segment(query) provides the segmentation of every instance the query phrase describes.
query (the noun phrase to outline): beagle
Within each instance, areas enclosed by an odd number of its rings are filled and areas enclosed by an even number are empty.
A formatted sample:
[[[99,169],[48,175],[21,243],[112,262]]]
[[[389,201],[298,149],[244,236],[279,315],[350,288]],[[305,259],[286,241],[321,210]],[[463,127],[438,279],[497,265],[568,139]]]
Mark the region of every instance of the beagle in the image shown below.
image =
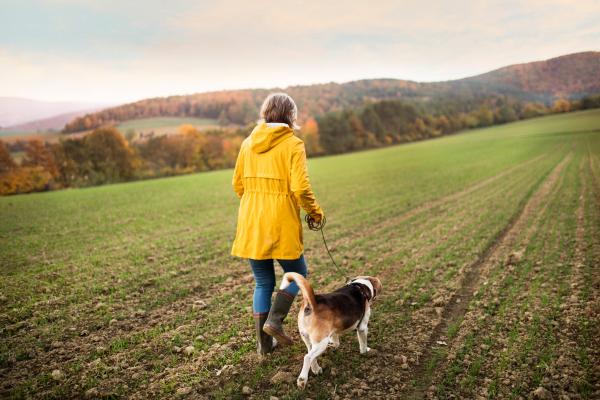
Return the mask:
[[[371,303],[381,293],[382,285],[378,278],[365,276],[360,276],[352,280],[345,286],[331,293],[318,295],[315,294],[309,282],[302,275],[295,273],[285,273],[280,289],[285,289],[293,281],[297,283],[303,294],[303,303],[298,316],[298,325],[300,334],[308,349],[308,353],[304,358],[303,368],[297,381],[298,388],[303,389],[307,383],[309,368],[317,375],[323,371],[317,362],[317,357],[323,353],[329,345],[335,348],[339,347],[339,336],[357,329],[361,355],[365,354],[370,350],[367,346],[367,327],[371,311]]]

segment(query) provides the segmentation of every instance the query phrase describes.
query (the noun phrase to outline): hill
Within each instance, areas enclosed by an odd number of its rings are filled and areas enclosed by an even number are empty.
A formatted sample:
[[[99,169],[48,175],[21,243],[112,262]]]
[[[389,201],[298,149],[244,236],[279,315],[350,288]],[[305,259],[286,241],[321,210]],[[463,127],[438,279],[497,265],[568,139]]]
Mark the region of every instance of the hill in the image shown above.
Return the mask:
[[[41,119],[17,125],[14,125],[4,129],[0,129],[0,134],[4,131],[22,132],[25,133],[50,131],[63,129],[66,124],[76,118],[98,111],[98,108],[91,108],[58,115],[48,118]]]
[[[431,98],[460,99],[470,99],[476,97],[505,95],[528,101],[543,101],[549,104],[562,97],[574,100],[600,91],[600,75],[597,70],[600,63],[600,51],[573,54],[541,62],[509,66],[483,75],[454,81],[426,83],[392,79],[373,79],[356,81],[340,84],[334,83],[289,87],[284,90],[297,101],[301,121],[328,112],[359,107],[377,100],[402,98],[407,101],[427,100]],[[219,91],[181,96],[148,99],[108,109],[76,119],[65,126],[64,133],[75,132],[134,119],[171,116],[206,118],[225,118],[230,122],[246,124],[257,119],[259,108],[267,93],[284,89],[274,88]]]
[[[0,97],[0,126],[4,128],[9,127],[14,131],[14,125],[18,125],[30,122],[58,116],[62,114],[77,112],[82,115],[111,106],[115,104],[99,103],[69,102],[48,102],[15,97]],[[71,121],[75,116],[70,117]],[[61,125],[58,129],[63,128]]]
[[[600,92],[600,52],[591,51],[562,56],[548,60],[507,66],[484,74],[459,80],[444,82],[457,90],[470,90],[474,92],[491,91],[530,101],[543,101],[548,103],[558,98],[574,100]]]

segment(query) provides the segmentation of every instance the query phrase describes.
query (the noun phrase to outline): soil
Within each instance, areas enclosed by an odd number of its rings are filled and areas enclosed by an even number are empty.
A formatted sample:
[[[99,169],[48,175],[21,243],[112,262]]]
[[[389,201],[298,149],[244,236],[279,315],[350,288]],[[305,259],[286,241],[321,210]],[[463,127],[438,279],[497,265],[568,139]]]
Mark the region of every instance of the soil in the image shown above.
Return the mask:
[[[539,181],[525,176],[511,188],[497,190],[510,197],[527,185],[533,189],[484,249],[473,248],[472,260],[461,265],[452,260],[445,261],[439,272],[457,272],[446,282],[436,273],[440,260],[425,257],[448,240],[447,229],[479,229],[485,224],[456,202],[514,172],[543,159],[547,153],[453,195],[424,204],[387,221],[333,242],[333,248],[371,237],[442,205],[451,211],[437,218],[449,225],[438,225],[417,238],[406,238],[407,248],[420,247],[380,274],[385,289],[373,307],[368,340],[372,349],[368,356],[360,356],[355,333],[344,336],[339,349],[330,349],[318,360],[325,373],[320,377],[310,376],[307,391],[299,392],[294,385],[306,352],[294,322],[302,301],[295,301],[285,330],[298,344],[290,348],[277,347],[272,355],[262,358],[256,354],[250,290],[253,278],[244,265],[231,265],[232,275],[224,281],[206,284],[186,270],[171,272],[189,276],[190,294],[172,303],[143,312],[136,292],[118,303],[104,304],[101,298],[91,299],[84,309],[72,309],[72,314],[99,309],[119,311],[124,317],[112,320],[107,326],[92,326],[74,321],[59,323],[61,341],[32,327],[26,319],[2,328],[2,343],[21,343],[20,352],[11,353],[0,371],[0,395],[5,398],[121,398],[136,399],[181,397],[191,399],[229,398],[268,399],[328,398],[335,399],[379,398],[386,399],[423,398],[451,399],[524,398],[582,399],[600,398],[600,331],[598,321],[600,313],[600,230],[596,219],[600,216],[600,186],[592,164],[600,162],[592,155],[579,156],[574,149]],[[311,278],[317,292],[330,292],[343,284],[342,279]],[[379,261],[402,253],[394,247],[384,251],[374,248]],[[477,207],[504,198],[491,195],[471,203]],[[38,304],[40,311],[66,305],[58,298],[54,303]],[[311,254],[319,260],[328,256],[320,249]],[[577,156],[581,158],[574,176],[571,166]],[[363,268],[369,269],[377,260],[371,259]],[[228,318],[215,320],[217,314]],[[581,184],[573,187],[574,178]]]

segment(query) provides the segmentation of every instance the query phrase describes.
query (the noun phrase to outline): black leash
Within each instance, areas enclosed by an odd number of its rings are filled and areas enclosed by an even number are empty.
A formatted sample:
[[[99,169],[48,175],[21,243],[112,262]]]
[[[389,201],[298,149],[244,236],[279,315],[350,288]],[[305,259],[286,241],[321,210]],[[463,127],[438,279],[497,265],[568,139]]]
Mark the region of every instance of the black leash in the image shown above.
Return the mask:
[[[329,250],[324,236],[323,229],[326,224],[326,220],[325,216],[318,222],[312,217],[308,214],[306,214],[305,219],[309,229],[313,231],[321,231],[322,236],[324,244],[329,255],[334,265],[337,269],[340,274],[347,280],[347,283],[350,283],[352,280],[345,275],[335,262]]]
[[[326,219],[324,216],[318,223],[308,214],[305,215],[305,220],[310,230],[315,231],[321,231],[322,236],[324,244],[329,255],[333,263],[339,272],[347,281],[346,285],[351,285],[355,279],[351,279],[344,274],[337,265],[331,255],[329,250],[324,236],[323,229],[326,223]],[[362,322],[366,313],[366,308],[369,301],[368,297],[362,288],[357,284],[353,284],[361,293],[367,303],[363,302],[363,311],[361,319],[357,325],[356,330],[358,330],[358,328]]]

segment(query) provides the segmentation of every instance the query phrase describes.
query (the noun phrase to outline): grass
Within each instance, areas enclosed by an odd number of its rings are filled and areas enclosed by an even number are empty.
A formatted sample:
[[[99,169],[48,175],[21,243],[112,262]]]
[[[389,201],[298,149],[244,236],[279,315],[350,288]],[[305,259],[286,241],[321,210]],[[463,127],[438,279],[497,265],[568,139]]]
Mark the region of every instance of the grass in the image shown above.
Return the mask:
[[[11,155],[16,163],[19,164],[20,164],[22,159],[25,154],[24,150],[19,152],[12,152]]]
[[[4,137],[9,136],[27,134],[36,133],[36,131],[25,131],[15,130],[4,129],[0,130],[0,137]]]
[[[147,118],[127,121],[115,126],[120,132],[124,133],[129,129],[134,129],[138,133],[149,133],[153,131],[156,135],[163,135],[169,133],[177,133],[179,126],[183,124],[190,124],[200,129],[206,129],[210,127],[218,127],[218,123],[216,119],[206,119],[187,117],[158,117],[154,118]]]
[[[6,143],[14,143],[17,141],[27,142],[28,140],[35,139],[40,139],[46,142],[54,143],[58,142],[63,135],[59,131],[45,132],[32,132],[12,131],[0,131],[0,139]]]
[[[594,110],[528,120],[433,140],[377,150],[308,160],[312,187],[329,220],[324,232],[335,258],[350,275],[378,275],[384,283],[384,294],[375,304],[369,330],[369,346],[381,351],[381,358],[360,358],[355,334],[343,337],[341,350],[325,353],[329,362],[324,375],[310,378],[308,391],[298,392],[293,385],[272,386],[268,380],[277,371],[286,369],[297,376],[305,348],[300,344],[280,350],[263,362],[256,361],[252,319],[245,309],[251,305],[253,282],[247,262],[229,255],[237,220],[238,199],[230,186],[231,170],[99,187],[0,198],[0,324],[0,367],[8,372],[2,397],[60,397],[76,385],[80,393],[95,387],[106,396],[142,393],[149,397],[173,398],[180,388],[190,387],[215,398],[243,398],[242,388],[247,385],[255,398],[330,398],[335,390],[342,398],[358,396],[359,383],[399,397],[436,386],[438,397],[480,395],[484,386],[490,398],[520,398],[552,376],[559,354],[566,354],[574,375],[569,382],[583,398],[591,398],[598,325],[578,307],[568,325],[577,336],[563,334],[567,316],[560,307],[574,294],[586,302],[595,300],[593,262],[597,258],[598,198],[594,177],[600,178],[600,133],[568,133],[600,129],[600,111]],[[330,264],[319,235],[305,231],[305,249],[312,283],[318,292],[336,289],[342,282]],[[438,320],[435,309],[464,297],[467,313],[444,322],[448,346],[427,352]],[[464,270],[488,248],[494,249],[475,277],[477,294],[464,293]],[[507,249],[493,247],[513,217],[523,221]],[[506,252],[524,248],[524,259],[515,267],[503,263]],[[400,370],[387,355],[402,354],[414,359],[409,370]],[[542,200],[535,196],[554,175],[557,181]],[[586,242],[584,268],[573,268],[582,256],[575,243]],[[55,368],[68,373],[65,381],[55,380],[50,375]],[[192,310],[193,300],[207,300],[207,309]],[[130,370],[138,366],[145,372],[133,380]],[[100,358],[103,369],[90,369],[89,363]],[[505,385],[514,376],[527,384]],[[296,305],[288,329],[294,333]],[[194,346],[191,356],[176,349]],[[537,205],[530,213],[526,205],[535,200]],[[559,163],[564,169],[552,175]]]

